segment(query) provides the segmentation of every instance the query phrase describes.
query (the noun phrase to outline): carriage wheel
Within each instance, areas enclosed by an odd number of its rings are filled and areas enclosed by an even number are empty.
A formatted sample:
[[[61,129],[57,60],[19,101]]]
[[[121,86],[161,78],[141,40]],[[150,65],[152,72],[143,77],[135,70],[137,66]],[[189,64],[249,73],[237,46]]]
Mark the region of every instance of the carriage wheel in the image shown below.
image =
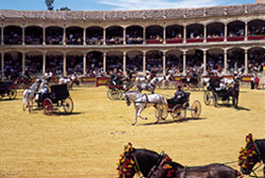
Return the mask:
[[[183,83],[182,85],[182,89],[186,91],[190,90],[189,89],[189,84],[187,83]]]
[[[45,114],[49,116],[51,116],[53,113],[53,104],[51,100],[52,99],[46,98],[43,102],[43,109]]]
[[[196,89],[194,84],[188,84],[188,89],[191,91],[195,91],[195,89]]]
[[[174,120],[182,119],[186,117],[186,108],[183,107],[183,105],[179,104],[175,106],[172,110],[171,115]]]
[[[107,93],[107,97],[111,100],[113,100],[111,93],[112,90],[110,89],[108,89]]]
[[[200,91],[201,86],[199,82],[197,85],[196,83],[195,89],[196,91]]]
[[[119,91],[120,93],[119,99],[121,100],[125,100],[124,93],[125,95],[125,92],[121,90]]]
[[[117,100],[120,98],[120,91],[116,89],[113,89],[110,91],[110,95],[112,99]]]
[[[214,93],[213,95],[214,107],[217,107],[218,105],[218,98],[217,94]]]
[[[199,101],[197,100],[195,100],[192,105],[191,108],[191,114],[192,118],[199,118],[199,117],[201,113],[201,105]]]
[[[238,98],[237,97],[233,97],[233,104],[234,108],[237,108],[238,106]]]
[[[16,89],[12,88],[11,88],[9,92],[9,98],[12,100],[16,98],[17,94],[17,93]]]
[[[70,97],[66,98],[64,101],[63,99],[63,104],[62,102],[65,113],[69,114],[72,113],[74,106],[74,104],[71,98]]]
[[[157,107],[161,107],[160,108],[162,111],[162,119],[165,120],[166,119],[168,115],[168,111],[166,110],[165,109],[163,106],[159,106]],[[158,118],[158,111],[156,108],[155,113],[155,117]]]
[[[211,101],[211,93],[209,91],[205,91],[204,94],[204,102],[207,106],[210,105]]]
[[[29,113],[32,113],[33,109],[33,101],[30,99],[28,99],[27,102],[27,108]]]

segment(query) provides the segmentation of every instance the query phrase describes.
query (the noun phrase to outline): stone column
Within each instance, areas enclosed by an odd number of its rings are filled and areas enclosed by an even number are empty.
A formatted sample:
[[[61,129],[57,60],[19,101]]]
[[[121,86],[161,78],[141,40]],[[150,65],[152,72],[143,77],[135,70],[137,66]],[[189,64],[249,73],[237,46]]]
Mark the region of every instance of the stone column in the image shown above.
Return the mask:
[[[66,77],[67,76],[66,65],[66,55],[64,52],[63,57],[63,76]]]
[[[1,69],[2,81],[4,78],[4,53],[1,53]]]
[[[46,45],[46,28],[44,26],[43,31],[43,40],[42,45]]]
[[[146,70],[146,52],[143,52],[143,73],[145,76]]]
[[[166,44],[166,27],[163,27],[163,44]]]
[[[66,45],[66,28],[64,26],[63,31],[63,45]]]
[[[247,75],[248,73],[248,51],[249,50],[245,49],[245,69],[244,74]]]
[[[186,43],[187,39],[187,26],[185,24],[184,26],[183,39],[183,43]],[[183,69],[183,71],[184,71],[184,70]]]
[[[0,44],[3,45],[4,45],[4,27],[2,25],[1,32],[1,40]]]
[[[126,45],[126,28],[123,28],[123,44]]]
[[[186,51],[183,51],[183,74],[185,77],[186,73]]]
[[[128,75],[126,73],[126,52],[123,52],[123,71],[124,75]]]
[[[23,24],[22,31],[22,45],[25,45],[25,28]]]
[[[83,45],[86,45],[86,29],[84,27],[83,34]]]
[[[22,53],[22,76],[26,75],[25,74],[25,53]]]
[[[227,75],[227,49],[224,49],[224,75]]]
[[[103,32],[103,44],[106,45],[106,29],[104,27]],[[105,70],[104,71],[105,73]]]
[[[204,38],[203,42],[206,43],[207,41],[207,25],[204,25],[204,30],[203,35],[204,33]]]
[[[248,40],[247,36],[248,38],[248,24],[249,23],[245,22],[245,39],[243,40],[247,41]]]
[[[163,76],[167,75],[166,74],[166,54],[167,53],[163,52]]]
[[[144,27],[143,30],[143,44],[146,44],[146,27]]]
[[[203,75],[206,75],[206,65],[207,55],[207,51],[205,51],[207,50],[203,51]]]
[[[43,68],[42,72],[43,70],[43,75],[45,75],[46,71],[46,53],[43,53]]]
[[[106,52],[104,52],[103,57],[103,68],[105,75],[106,73]],[[105,40],[104,39],[104,41],[105,41]]]
[[[227,42],[228,30],[227,31],[228,27],[227,29],[227,23],[225,23],[224,30],[224,42]]]
[[[86,53],[84,53],[83,56],[83,75],[86,75]]]

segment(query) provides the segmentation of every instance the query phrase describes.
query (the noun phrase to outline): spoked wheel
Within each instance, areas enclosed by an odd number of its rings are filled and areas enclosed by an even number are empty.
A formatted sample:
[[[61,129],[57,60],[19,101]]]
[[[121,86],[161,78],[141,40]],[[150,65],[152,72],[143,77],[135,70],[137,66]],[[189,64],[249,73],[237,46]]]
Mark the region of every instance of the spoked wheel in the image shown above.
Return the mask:
[[[107,93],[107,97],[111,100],[113,100],[111,93],[112,90],[110,89],[108,89]]]
[[[63,99],[63,104],[62,102],[65,113],[69,114],[72,113],[74,106],[74,104],[71,98],[70,97],[66,98],[64,101]]]
[[[188,84],[190,92],[191,91],[195,91],[195,87],[197,87],[193,84]]]
[[[174,120],[182,119],[186,117],[186,108],[183,107],[183,105],[179,104],[175,106],[172,110],[171,115]]]
[[[183,83],[182,85],[182,89],[186,91],[190,90],[189,89],[189,84],[187,83]]]
[[[112,99],[117,100],[120,98],[120,91],[117,89],[113,89],[110,91],[110,95]]]
[[[199,101],[197,100],[195,100],[192,105],[191,108],[191,114],[192,118],[199,118],[199,117],[201,113],[201,105]]]
[[[205,91],[204,94],[204,102],[207,106],[210,105],[211,101],[211,93],[209,91]]]
[[[9,98],[12,100],[16,98],[17,94],[17,93],[16,89],[12,88],[11,88],[9,92]]]
[[[218,98],[217,94],[213,93],[213,97],[214,107],[217,107],[218,105]]]
[[[160,110],[161,108],[162,112],[162,120],[165,120],[166,119],[168,115],[168,111],[162,106],[158,106]],[[155,116],[156,118],[160,116],[158,116],[158,111],[156,108],[155,112]]]
[[[43,109],[45,114],[49,116],[51,116],[53,113],[53,104],[51,100],[52,99],[46,98],[43,102]]]

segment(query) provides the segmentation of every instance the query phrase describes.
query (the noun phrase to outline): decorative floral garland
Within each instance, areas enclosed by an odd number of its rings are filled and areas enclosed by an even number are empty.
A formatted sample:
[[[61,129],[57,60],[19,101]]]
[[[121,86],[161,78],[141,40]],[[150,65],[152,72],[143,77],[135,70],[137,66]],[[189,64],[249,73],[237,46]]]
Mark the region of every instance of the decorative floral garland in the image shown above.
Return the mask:
[[[243,168],[248,168],[249,166],[254,164],[254,159],[252,157],[255,155],[257,155],[257,151],[255,145],[253,144],[255,141],[256,140],[252,138],[252,134],[250,133],[246,138],[246,142],[247,142],[246,146],[242,148],[243,149],[239,152],[240,154],[238,158],[239,160],[239,166],[241,166]],[[245,147],[250,143],[251,143],[251,147],[248,149]],[[250,161],[249,159],[250,157]]]
[[[131,175],[135,172],[137,172],[136,164],[132,156],[131,155],[135,150],[132,146],[131,142],[130,144],[129,142],[127,146],[126,144],[124,147],[124,153],[120,155],[121,157],[118,163],[117,164],[118,168],[117,166],[118,174],[118,178],[124,178],[131,177]]]
[[[163,166],[163,169],[167,171],[166,177],[173,177],[174,174],[176,170],[172,165],[172,160],[167,154],[166,156],[162,162]]]

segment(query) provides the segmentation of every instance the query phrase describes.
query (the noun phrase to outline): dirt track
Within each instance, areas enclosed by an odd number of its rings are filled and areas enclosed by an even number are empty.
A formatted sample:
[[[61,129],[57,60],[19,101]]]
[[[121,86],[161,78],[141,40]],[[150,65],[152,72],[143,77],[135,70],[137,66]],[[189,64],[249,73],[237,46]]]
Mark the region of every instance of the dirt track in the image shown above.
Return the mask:
[[[199,99],[202,105],[202,111],[201,118],[197,120],[188,119],[180,122],[172,122],[172,117],[168,116],[167,120],[155,125],[154,109],[147,109],[142,115],[148,117],[147,121],[139,119],[135,127],[130,125],[134,120],[134,106],[127,107],[124,101],[111,101],[106,96],[106,87],[99,88],[78,88],[71,92],[75,106],[73,115],[56,114],[50,117],[44,115],[42,111],[36,111],[32,114],[22,111],[22,91],[19,91],[17,100],[6,100],[0,101],[0,177],[46,177],[59,178],[71,177],[108,178],[117,177],[116,166],[124,145],[130,142],[137,148],[146,148],[160,153],[163,150],[175,161],[187,166],[236,161],[240,150],[245,144],[245,136],[251,132],[255,138],[264,138],[264,108],[265,104],[264,91],[243,89],[241,91],[239,101],[240,110],[224,107],[216,108],[204,105],[202,92],[195,92],[191,94],[190,102]],[[157,93],[173,96],[174,90],[158,90]],[[239,170],[237,162],[229,165]],[[260,168],[257,173],[261,176],[262,172]],[[190,112],[187,112],[187,117],[190,117]]]

